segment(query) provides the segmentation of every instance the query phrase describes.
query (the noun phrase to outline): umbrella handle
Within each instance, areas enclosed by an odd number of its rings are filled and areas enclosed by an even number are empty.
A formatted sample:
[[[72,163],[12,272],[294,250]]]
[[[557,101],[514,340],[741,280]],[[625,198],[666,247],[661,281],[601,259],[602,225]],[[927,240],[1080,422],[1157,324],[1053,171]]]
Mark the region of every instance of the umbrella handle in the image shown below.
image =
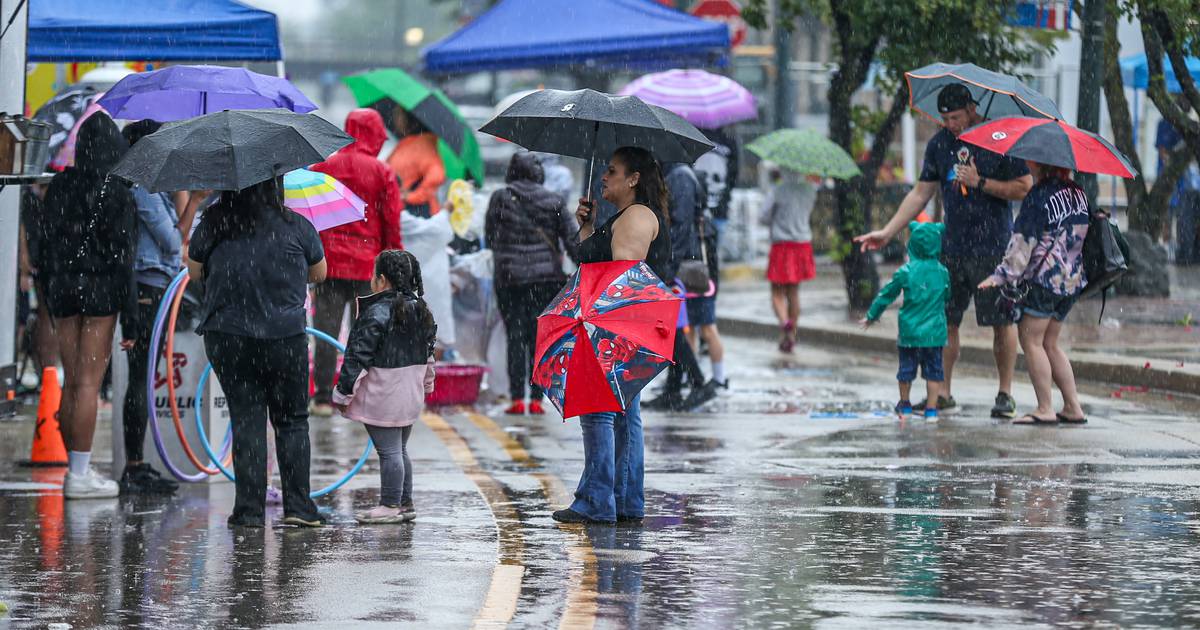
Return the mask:
[[[598,139],[599,121],[595,121],[593,135],[588,172],[587,189],[587,193],[586,197],[594,213],[593,194],[592,186],[594,177],[594,167],[596,156],[596,147]]]

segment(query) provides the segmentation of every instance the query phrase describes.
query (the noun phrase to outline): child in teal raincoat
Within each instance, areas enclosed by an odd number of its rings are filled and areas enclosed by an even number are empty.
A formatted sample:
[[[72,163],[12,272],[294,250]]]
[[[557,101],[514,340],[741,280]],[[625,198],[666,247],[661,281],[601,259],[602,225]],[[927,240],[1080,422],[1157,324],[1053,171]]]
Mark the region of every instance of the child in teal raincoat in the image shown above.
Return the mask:
[[[912,413],[910,390],[919,365],[927,388],[927,405],[923,416],[929,421],[938,421],[936,402],[944,380],[942,351],[947,339],[947,320],[945,308],[949,293],[950,278],[948,270],[939,261],[944,224],[911,222],[910,226],[911,234],[908,244],[909,261],[897,270],[889,283],[881,289],[861,323],[865,328],[876,322],[889,305],[903,292],[904,300],[899,313],[899,332],[898,347],[900,367],[897,375],[900,398],[894,410],[902,417]]]

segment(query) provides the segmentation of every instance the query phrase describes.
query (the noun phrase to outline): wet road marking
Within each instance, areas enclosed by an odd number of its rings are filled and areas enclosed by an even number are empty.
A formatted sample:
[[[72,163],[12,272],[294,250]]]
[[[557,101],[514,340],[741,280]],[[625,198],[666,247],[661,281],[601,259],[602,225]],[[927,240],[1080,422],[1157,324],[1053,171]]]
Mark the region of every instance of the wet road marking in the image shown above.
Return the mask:
[[[598,583],[597,560],[590,542],[581,526],[560,527],[572,536],[566,547],[570,569],[566,586],[567,598],[559,626],[562,630],[591,630],[595,625],[597,614],[597,589]],[[524,466],[540,466],[538,462],[525,448],[490,417],[473,411],[463,410],[467,418],[505,451],[511,460]],[[538,481],[549,505],[568,505],[574,496],[558,477],[546,472],[535,472],[531,475]]]
[[[472,624],[472,628],[488,629],[495,628],[506,628],[515,614],[525,568],[522,562],[524,543],[519,516],[501,484],[489,474],[483,471],[468,444],[444,418],[432,412],[424,412],[422,420],[446,446],[454,462],[476,486],[492,513],[498,531],[499,551],[498,563],[494,569],[486,597]]]

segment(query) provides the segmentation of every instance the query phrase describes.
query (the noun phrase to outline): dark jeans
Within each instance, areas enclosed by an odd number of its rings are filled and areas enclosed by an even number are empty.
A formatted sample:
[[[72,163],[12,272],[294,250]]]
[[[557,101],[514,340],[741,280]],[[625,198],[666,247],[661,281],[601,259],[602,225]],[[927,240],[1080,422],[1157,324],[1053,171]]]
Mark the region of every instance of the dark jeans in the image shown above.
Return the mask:
[[[678,394],[682,391],[683,379],[686,373],[691,388],[695,389],[705,384],[705,378],[694,352],[688,341],[683,329],[677,329],[674,344],[674,363],[669,366],[666,385],[664,394]]]
[[[331,278],[315,286],[313,293],[315,306],[314,323],[315,328],[335,338],[339,336],[346,305],[351,304],[351,320],[355,317],[354,306],[356,298],[370,294],[370,281],[363,281]],[[331,344],[320,343],[316,346],[314,362],[315,403],[329,404],[331,400],[338,352]]]
[[[531,400],[541,399],[543,390],[531,382],[536,338],[537,318],[564,285],[560,282],[541,282],[500,287],[496,289],[498,306],[506,328],[507,350],[507,367],[511,398],[515,401],[525,398],[525,384],[529,383]]]
[[[134,346],[126,352],[129,373],[127,381],[128,385],[124,397],[122,418],[126,461],[141,461],[144,457],[144,443],[149,415],[147,399],[147,379],[148,357],[152,329],[157,310],[164,294],[164,289],[138,283],[137,289],[136,317],[132,320],[123,317],[122,326],[128,326],[134,330],[122,330],[123,338],[134,340]]]
[[[208,331],[204,336],[205,348],[228,402],[233,430],[233,457],[236,497],[230,522],[234,524],[262,524],[265,517],[265,495],[267,488],[267,447],[265,425],[269,419],[274,430],[285,516],[296,516],[307,520],[319,517],[316,506],[310,497],[310,450],[307,403],[308,368],[307,337],[302,334],[280,339],[261,339]]]

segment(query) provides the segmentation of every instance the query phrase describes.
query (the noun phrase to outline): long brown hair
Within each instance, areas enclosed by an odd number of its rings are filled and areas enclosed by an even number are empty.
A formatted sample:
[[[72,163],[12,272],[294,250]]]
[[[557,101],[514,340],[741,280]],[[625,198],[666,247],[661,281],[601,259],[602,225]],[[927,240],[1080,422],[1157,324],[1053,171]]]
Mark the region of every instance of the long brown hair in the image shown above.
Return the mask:
[[[635,202],[643,204],[661,213],[665,221],[669,224],[669,194],[660,165],[651,152],[638,147],[626,146],[617,149],[613,155],[613,159],[619,159],[626,168],[626,175],[635,172],[640,174],[638,183],[635,187]]]

